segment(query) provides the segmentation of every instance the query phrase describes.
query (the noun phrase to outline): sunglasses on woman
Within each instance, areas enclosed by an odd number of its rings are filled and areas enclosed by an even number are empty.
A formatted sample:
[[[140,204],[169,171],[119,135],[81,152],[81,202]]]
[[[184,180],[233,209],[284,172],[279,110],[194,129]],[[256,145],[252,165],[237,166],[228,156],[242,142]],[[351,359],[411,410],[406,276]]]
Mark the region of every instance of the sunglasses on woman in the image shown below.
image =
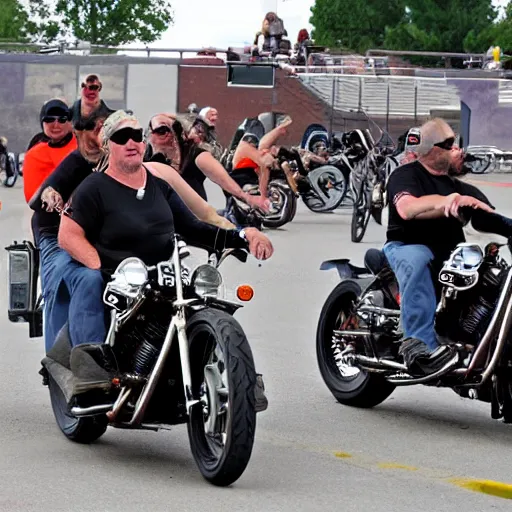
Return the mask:
[[[161,136],[171,133],[171,129],[167,126],[162,126],[152,130],[152,133],[154,133]]]
[[[75,130],[80,131],[93,131],[96,127],[96,122],[95,120],[91,120],[83,121],[81,120],[76,122],[75,126]]]
[[[101,86],[100,85],[92,84],[88,84],[82,83],[81,87],[92,91],[96,91],[100,90]]]
[[[137,143],[141,143],[143,140],[143,128],[136,129],[128,127],[120,130],[111,135],[110,140],[116,144],[123,145],[127,144],[130,139]]]
[[[41,120],[45,123],[52,123],[56,121],[60,124],[64,124],[70,120],[67,116],[46,116]]]
[[[441,142],[437,143],[434,144],[435,147],[438,147],[444,150],[450,150],[453,148],[455,141],[455,137],[450,137]]]

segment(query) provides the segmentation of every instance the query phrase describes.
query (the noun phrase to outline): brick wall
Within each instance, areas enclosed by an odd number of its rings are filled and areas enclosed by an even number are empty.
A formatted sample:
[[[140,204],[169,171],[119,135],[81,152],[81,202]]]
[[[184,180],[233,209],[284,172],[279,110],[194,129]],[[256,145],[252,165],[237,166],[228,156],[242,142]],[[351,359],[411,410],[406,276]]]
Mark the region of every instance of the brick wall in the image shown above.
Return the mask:
[[[307,126],[312,123],[323,123],[327,128],[329,124],[329,107],[307,90],[298,79],[290,77],[283,70],[276,70],[276,79],[274,88],[227,87],[227,67],[212,66],[210,61],[200,68],[198,60],[194,60],[195,66],[181,65],[179,71],[178,104],[179,111],[185,111],[189,103],[195,103],[199,106],[213,106],[219,110],[218,132],[220,141],[223,145],[228,145],[238,125],[247,117],[252,117],[264,112],[276,111],[286,113],[291,116],[294,121],[286,138],[279,141],[285,144],[296,144],[300,141]]]

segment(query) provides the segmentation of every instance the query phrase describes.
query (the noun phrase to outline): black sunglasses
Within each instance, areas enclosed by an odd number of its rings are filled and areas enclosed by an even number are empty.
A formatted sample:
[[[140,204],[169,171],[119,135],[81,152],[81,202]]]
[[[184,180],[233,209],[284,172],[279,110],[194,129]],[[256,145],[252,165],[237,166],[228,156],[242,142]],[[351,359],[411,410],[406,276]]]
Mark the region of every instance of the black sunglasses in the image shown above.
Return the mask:
[[[82,84],[82,88],[85,88],[90,90],[91,91],[96,91],[100,90],[100,86],[95,84],[91,85],[83,83]]]
[[[133,140],[134,142],[139,143],[143,141],[143,128],[136,129],[128,127],[120,130],[111,135],[110,140],[116,144],[121,145],[125,145],[129,140]]]
[[[46,116],[41,120],[45,123],[52,123],[56,121],[60,124],[64,124],[70,120],[67,116]]]
[[[455,137],[450,137],[441,142],[437,143],[434,144],[435,147],[438,147],[444,150],[450,150],[452,149],[455,142]]]
[[[91,120],[83,121],[81,120],[76,122],[74,128],[78,131],[91,131],[95,129],[96,127],[96,120]]]
[[[162,126],[152,130],[152,133],[154,133],[158,135],[165,135],[169,133],[171,133],[171,129],[167,126]]]

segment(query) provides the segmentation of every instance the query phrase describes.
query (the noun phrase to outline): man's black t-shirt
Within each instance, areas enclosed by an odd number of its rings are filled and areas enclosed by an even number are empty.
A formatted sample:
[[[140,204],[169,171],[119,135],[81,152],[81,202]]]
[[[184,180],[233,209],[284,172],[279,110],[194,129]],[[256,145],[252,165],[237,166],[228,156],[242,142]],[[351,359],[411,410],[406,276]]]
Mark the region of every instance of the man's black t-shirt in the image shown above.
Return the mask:
[[[32,221],[32,227],[38,241],[43,234],[57,235],[60,223],[60,215],[56,212],[47,212],[43,207],[41,200],[41,194],[47,187],[51,187],[61,195],[64,203],[68,201],[76,187],[88,176],[93,172],[94,165],[85,159],[81,154],[79,150],[75,150],[68,155],[59,165],[46,179],[40,189],[38,197],[31,201],[31,208],[35,210]]]
[[[488,205],[492,206],[486,196],[475,187],[458,179],[445,175],[438,176],[431,174],[418,160],[397,168],[391,175],[387,187],[389,202],[389,218],[387,234],[387,241],[399,241],[409,244],[420,244],[428,246],[436,256],[446,258],[457,244],[465,241],[462,222],[453,216],[433,219],[417,219],[405,220],[400,217],[395,206],[397,200],[401,197],[408,194],[417,197],[432,195],[448,196],[453,193],[475,197]]]
[[[146,171],[147,178],[144,196],[140,201],[136,196],[138,191],[121,183],[105,173],[94,173],[84,180],[73,195],[69,211],[69,216],[84,229],[86,237],[99,253],[102,270],[113,271],[126,257],[138,257],[148,265],[152,265],[170,258],[172,254],[175,229],[189,244],[206,248],[247,247],[246,242],[239,237],[236,231],[224,230],[199,221],[190,211],[171,187],[165,182]]]

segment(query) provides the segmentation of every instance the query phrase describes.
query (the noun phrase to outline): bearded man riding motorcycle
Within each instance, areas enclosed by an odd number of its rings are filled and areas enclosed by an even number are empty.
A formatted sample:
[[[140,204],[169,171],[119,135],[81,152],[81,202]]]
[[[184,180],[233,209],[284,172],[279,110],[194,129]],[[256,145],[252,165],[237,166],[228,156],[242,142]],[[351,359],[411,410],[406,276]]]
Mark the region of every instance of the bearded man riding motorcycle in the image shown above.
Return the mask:
[[[413,373],[428,374],[442,367],[452,355],[452,347],[439,344],[434,328],[437,300],[432,275],[447,258],[458,243],[464,242],[463,223],[471,218],[474,229],[510,236],[512,232],[509,219],[493,213],[492,205],[483,193],[475,187],[454,177],[462,170],[463,153],[455,144],[455,134],[448,124],[440,119],[434,119],[421,126],[421,144],[414,149],[418,159],[400,167],[393,172],[388,182],[389,218],[386,243],[383,251],[398,280],[400,294],[401,316],[405,337],[399,351],[406,365]]]

